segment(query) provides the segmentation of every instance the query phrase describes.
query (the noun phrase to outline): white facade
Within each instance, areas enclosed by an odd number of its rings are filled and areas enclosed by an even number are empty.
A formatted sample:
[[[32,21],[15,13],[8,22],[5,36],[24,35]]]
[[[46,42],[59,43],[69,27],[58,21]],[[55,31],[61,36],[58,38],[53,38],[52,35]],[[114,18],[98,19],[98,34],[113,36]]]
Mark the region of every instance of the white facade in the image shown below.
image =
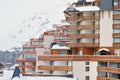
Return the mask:
[[[73,73],[74,77],[78,79],[79,80],[86,80],[86,76],[88,78],[89,76],[89,80],[96,80],[97,74],[97,67],[96,69],[97,65],[97,62],[91,62],[93,61],[88,62],[82,61],[73,61]],[[88,63],[90,64],[87,64]]]
[[[112,47],[113,39],[112,35],[113,31],[112,25],[113,23],[113,11],[101,11],[100,14],[101,15],[100,18],[101,16],[100,21],[100,47]]]

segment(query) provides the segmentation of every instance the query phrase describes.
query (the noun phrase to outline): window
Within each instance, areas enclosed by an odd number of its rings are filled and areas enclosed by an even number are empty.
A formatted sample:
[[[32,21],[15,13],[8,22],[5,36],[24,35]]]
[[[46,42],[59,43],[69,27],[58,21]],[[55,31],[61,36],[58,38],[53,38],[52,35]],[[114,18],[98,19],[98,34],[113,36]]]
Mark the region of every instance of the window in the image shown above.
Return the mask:
[[[90,71],[89,70],[89,67],[86,67],[86,72]]]
[[[89,77],[90,76],[85,76],[85,80],[90,80]]]
[[[86,65],[89,65],[89,62],[86,62]]]

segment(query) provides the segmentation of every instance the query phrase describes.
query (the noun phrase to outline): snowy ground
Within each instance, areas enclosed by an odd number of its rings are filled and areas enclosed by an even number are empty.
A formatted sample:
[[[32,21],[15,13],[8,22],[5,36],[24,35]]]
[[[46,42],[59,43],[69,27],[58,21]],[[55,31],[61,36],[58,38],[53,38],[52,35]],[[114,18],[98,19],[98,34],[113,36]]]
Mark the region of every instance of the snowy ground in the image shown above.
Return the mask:
[[[37,80],[77,80],[72,78],[58,77],[37,77],[23,76],[21,74],[21,76],[20,80],[34,80],[32,79]],[[11,80],[11,78],[13,74],[13,70],[4,70],[4,72],[3,76],[0,76],[0,80]]]

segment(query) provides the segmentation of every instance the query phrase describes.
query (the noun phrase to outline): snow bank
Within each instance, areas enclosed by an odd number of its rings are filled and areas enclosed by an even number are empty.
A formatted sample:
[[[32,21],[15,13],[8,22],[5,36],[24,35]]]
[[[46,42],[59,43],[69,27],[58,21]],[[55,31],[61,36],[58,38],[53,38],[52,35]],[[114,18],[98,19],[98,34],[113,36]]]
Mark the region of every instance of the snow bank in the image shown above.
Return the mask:
[[[43,77],[35,76],[37,77],[24,76],[20,75],[20,79],[18,78],[14,78],[13,80],[77,80],[75,78],[73,79],[73,78],[59,77]],[[2,76],[0,76],[0,80],[11,80],[12,76],[14,71],[12,70],[4,70],[4,75]]]

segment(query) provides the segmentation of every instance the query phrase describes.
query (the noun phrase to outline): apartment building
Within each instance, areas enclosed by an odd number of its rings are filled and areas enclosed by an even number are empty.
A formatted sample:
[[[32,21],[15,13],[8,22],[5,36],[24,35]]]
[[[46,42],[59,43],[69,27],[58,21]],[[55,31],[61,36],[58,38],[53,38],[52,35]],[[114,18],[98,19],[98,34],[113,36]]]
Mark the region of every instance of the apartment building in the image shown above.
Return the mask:
[[[78,78],[78,80],[116,80],[120,79],[120,74],[118,70],[119,68],[119,62],[116,62],[120,59],[116,59],[116,61],[112,60],[111,56],[112,57],[114,58],[115,55],[119,55],[120,51],[120,16],[120,0],[90,0],[92,1],[86,0],[78,0],[78,2],[75,2],[70,5],[64,12],[66,19],[67,22],[71,24],[70,25],[67,29],[69,32],[70,33],[66,36],[70,39],[70,42],[67,43],[67,47],[68,46],[72,48],[72,54],[75,55],[79,55],[83,57],[82,59],[84,60],[81,61],[74,61],[74,58],[73,61],[73,72],[74,77]],[[105,57],[100,57],[97,61],[94,57],[93,60],[89,60],[89,57],[87,60],[87,57],[84,59],[84,57],[88,55],[93,56],[96,56],[97,59],[99,54],[99,56],[105,56]],[[108,60],[104,60],[104,59],[106,56],[106,58]],[[101,60],[99,63],[99,59]]]
[[[66,36],[67,30],[65,29],[66,27],[65,25],[55,24],[53,25],[53,29],[49,30],[45,32],[38,38],[33,38],[29,40],[29,42],[23,45],[23,50],[22,55],[15,61],[21,64],[19,66],[21,70],[21,72],[23,75],[32,74],[40,75],[44,74],[42,75],[48,74],[46,75],[55,74],[55,75],[60,72],[62,73],[60,74],[67,73],[63,71],[60,71],[54,70],[49,67],[53,66],[58,65],[58,63],[64,65],[66,64],[66,66],[68,62],[64,61],[63,62],[51,61],[39,61],[38,59],[41,54],[41,56],[44,55],[48,55],[46,56],[53,55],[59,55],[60,52],[60,55],[67,54],[68,54],[68,50],[71,48],[65,46],[65,42],[70,42],[68,41],[70,40],[66,39]]]
[[[31,39],[30,43],[29,45],[38,43],[33,42],[39,40],[43,45],[44,46],[35,48],[35,54],[32,52],[27,52],[27,54],[31,53],[34,57],[34,59],[27,59],[23,56],[21,60],[19,59],[15,61],[20,62],[23,64],[19,66],[23,71],[27,73],[27,69],[30,73],[31,72],[30,70],[37,72],[39,75],[43,75],[52,76],[50,75],[57,76],[72,76],[78,79],[79,80],[119,80],[120,78],[120,48],[120,0],[78,0],[77,2],[73,2],[64,12],[65,17],[65,21],[70,24],[64,27],[59,27],[58,26],[56,30],[48,31],[44,32],[42,39],[42,41],[39,39]],[[26,55],[25,51],[24,53],[25,48],[23,45],[23,55]],[[32,66],[32,68],[31,68],[28,64]]]

